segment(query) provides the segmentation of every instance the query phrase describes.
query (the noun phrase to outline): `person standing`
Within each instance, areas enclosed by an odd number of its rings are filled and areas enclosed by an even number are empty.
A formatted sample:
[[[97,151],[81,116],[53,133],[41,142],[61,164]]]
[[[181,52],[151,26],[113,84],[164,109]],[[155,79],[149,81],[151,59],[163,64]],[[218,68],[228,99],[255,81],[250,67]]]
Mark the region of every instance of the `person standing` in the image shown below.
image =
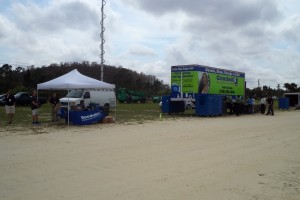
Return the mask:
[[[260,108],[261,114],[264,114],[266,109],[266,98],[264,97],[262,97],[260,101]]]
[[[84,111],[86,108],[85,103],[84,105],[84,100],[80,100],[80,104],[76,105],[78,106],[80,110]]]
[[[266,100],[266,102],[268,106],[268,110],[266,115],[270,115],[268,114],[274,115],[274,111],[273,106],[274,101],[272,97],[270,95]]]
[[[247,113],[251,114],[254,113],[255,100],[252,95],[251,95],[249,99],[247,101]]]
[[[59,104],[59,99],[56,94],[57,93],[53,93],[51,98],[50,99],[51,107],[52,121],[55,121],[56,119],[57,107]]]
[[[233,110],[233,101],[231,96],[228,96],[227,99],[226,107],[229,109],[229,114],[232,115],[234,111]]]
[[[36,91],[34,90],[32,93],[31,107],[32,113],[32,124],[40,124],[38,120],[38,113],[39,115],[38,110],[39,106],[38,102],[37,95]]]
[[[240,101],[238,97],[237,96],[233,96],[233,98],[232,99],[234,108],[233,109],[237,117],[238,116],[240,115]]]
[[[12,95],[10,90],[9,89],[5,97],[5,108],[8,119],[8,124],[11,124],[13,119],[13,117],[15,113],[15,98],[13,94]]]

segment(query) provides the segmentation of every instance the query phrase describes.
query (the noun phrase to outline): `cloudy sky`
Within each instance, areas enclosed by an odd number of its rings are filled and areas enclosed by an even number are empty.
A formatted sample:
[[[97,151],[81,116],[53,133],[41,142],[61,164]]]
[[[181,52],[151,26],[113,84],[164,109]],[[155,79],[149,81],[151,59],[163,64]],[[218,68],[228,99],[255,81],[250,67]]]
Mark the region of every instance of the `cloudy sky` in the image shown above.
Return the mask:
[[[198,64],[244,72],[246,73],[246,81],[249,88],[257,87],[259,78],[260,86],[266,85],[275,88],[279,83],[282,87],[284,83],[295,83],[300,87],[300,0],[148,0],[106,0],[105,11],[106,16],[105,23],[105,64],[120,66],[150,75],[154,75],[166,83],[170,83],[170,69],[172,65]],[[37,67],[54,63],[79,61],[100,62],[100,34],[101,0],[0,0],[0,62],[1,66],[6,63],[16,66],[24,66],[33,65]]]

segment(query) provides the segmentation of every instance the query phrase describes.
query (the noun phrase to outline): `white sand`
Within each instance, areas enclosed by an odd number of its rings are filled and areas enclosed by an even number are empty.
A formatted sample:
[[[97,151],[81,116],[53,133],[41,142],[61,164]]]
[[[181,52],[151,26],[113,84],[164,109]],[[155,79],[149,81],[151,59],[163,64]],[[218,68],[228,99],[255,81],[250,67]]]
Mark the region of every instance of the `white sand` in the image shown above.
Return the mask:
[[[172,120],[166,120],[134,125],[102,124],[82,127],[58,128],[43,128],[42,134],[31,134],[35,130],[24,130],[19,134],[2,134],[0,138],[0,199],[45,200],[63,199],[74,200],[194,200],[253,200],[300,200],[300,111],[278,111],[275,116],[255,115],[232,116],[211,118],[187,118]]]

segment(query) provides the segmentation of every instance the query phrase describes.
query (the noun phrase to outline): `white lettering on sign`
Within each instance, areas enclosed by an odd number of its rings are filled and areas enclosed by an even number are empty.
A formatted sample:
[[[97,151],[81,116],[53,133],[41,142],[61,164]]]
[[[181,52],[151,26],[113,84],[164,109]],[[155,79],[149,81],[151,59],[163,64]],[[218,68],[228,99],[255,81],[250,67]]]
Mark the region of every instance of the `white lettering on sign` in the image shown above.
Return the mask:
[[[98,117],[102,114],[99,112],[93,114],[82,116],[81,117],[82,122],[83,121],[87,121]]]

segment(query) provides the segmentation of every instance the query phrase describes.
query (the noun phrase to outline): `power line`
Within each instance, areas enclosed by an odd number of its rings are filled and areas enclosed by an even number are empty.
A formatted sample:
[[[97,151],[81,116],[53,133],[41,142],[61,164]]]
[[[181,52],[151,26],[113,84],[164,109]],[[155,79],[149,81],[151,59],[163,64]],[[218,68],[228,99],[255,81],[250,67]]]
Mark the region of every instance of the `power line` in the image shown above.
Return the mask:
[[[0,60],[0,63],[3,64],[15,65],[19,65],[23,66],[27,65],[28,66],[33,64],[28,63],[15,61],[13,62],[14,61]]]

